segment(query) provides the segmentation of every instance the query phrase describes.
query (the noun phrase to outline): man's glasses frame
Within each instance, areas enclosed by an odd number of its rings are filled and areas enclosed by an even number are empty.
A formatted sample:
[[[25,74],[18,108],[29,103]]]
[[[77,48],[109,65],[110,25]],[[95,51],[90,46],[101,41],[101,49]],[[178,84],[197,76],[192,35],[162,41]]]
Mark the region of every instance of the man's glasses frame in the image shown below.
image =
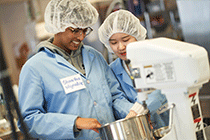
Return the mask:
[[[82,31],[86,36],[88,35],[94,30],[90,27],[84,29],[78,28],[74,28],[70,27],[67,29],[71,30],[72,33],[76,35],[82,35]]]

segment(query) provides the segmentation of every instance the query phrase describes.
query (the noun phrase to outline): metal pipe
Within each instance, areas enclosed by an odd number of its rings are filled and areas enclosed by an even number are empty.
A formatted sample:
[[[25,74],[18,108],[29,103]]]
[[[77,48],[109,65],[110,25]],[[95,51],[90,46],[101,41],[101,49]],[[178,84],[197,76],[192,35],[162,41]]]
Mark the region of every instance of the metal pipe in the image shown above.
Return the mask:
[[[30,138],[30,137],[27,130],[26,126],[23,121],[23,119],[20,112],[19,107],[19,106],[16,99],[13,91],[11,82],[9,74],[4,58],[2,51],[2,47],[0,47],[0,77],[0,81],[2,84],[3,93],[5,98],[6,106],[8,113],[8,119],[9,119],[12,131],[12,135],[14,140],[17,140],[18,138],[17,133],[16,135],[16,130],[14,121],[14,117],[12,113],[12,107],[14,107],[19,118],[22,128],[24,135],[25,140],[31,139]]]
[[[170,109],[170,112],[169,117],[170,115],[169,120],[169,125],[168,129],[166,129],[162,131],[161,130],[161,135],[165,135],[164,134],[169,132],[172,128],[173,122],[173,109],[175,106],[174,102],[168,109]]]

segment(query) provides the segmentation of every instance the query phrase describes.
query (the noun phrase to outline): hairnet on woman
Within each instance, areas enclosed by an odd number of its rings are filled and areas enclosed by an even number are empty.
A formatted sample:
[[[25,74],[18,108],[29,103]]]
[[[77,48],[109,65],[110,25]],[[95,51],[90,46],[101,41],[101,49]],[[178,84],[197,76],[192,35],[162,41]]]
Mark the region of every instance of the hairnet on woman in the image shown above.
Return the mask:
[[[142,103],[138,101],[137,94],[131,79],[130,78],[130,72],[126,63],[125,64],[126,56],[126,47],[130,42],[145,40],[147,31],[146,30],[140,23],[140,20],[136,17],[130,12],[125,10],[120,10],[110,14],[104,21],[100,27],[98,32],[100,41],[107,47],[110,52],[114,52],[118,57],[115,61],[110,64],[110,66],[121,85],[121,86],[125,93],[127,98],[130,102],[135,103],[137,102],[141,104]],[[164,112],[165,113],[159,114],[157,113],[159,108],[163,108],[167,106],[167,100],[165,96],[166,95],[161,94],[160,90],[155,90],[150,94],[148,95],[148,99],[146,102],[151,115],[151,119],[153,126],[154,130],[168,125],[169,114],[168,111]]]
[[[113,34],[118,33],[125,33],[132,36],[136,38],[137,41],[142,40],[144,40],[146,37],[147,30],[141,25],[139,19],[136,17],[130,12],[126,10],[119,10],[117,11],[112,13],[108,16],[100,27],[98,31],[100,41],[105,45],[110,52],[112,52],[112,50],[110,47],[109,43],[109,39]]]

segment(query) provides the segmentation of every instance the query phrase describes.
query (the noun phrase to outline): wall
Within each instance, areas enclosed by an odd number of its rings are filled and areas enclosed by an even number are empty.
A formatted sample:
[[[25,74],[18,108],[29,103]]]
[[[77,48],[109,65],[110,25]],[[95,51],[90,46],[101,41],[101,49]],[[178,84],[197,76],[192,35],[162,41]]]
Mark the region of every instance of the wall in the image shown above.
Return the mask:
[[[0,7],[0,30],[1,42],[3,49],[4,56],[6,60],[7,64],[11,77],[12,83],[14,84],[18,84],[18,83],[20,68],[19,69],[16,59],[20,56],[20,52],[22,52],[25,50],[19,50],[21,47],[26,48],[28,47],[24,45],[28,43],[28,41],[25,37],[31,37],[32,33],[30,33],[34,30],[30,30],[30,26],[34,24],[31,24],[29,15],[28,11],[27,2],[23,1],[24,2],[20,2],[8,4],[1,4]],[[30,42],[33,43],[33,42],[34,41]],[[26,31],[28,30],[29,32]],[[30,45],[29,43],[28,46]]]
[[[188,1],[184,0],[177,0],[177,4],[181,23],[184,40],[184,41],[202,46],[208,51],[209,56],[210,58],[210,0],[192,0]],[[210,105],[210,82],[205,84],[204,84],[200,91],[200,100],[203,116],[205,118],[210,118],[210,109],[209,111]]]
[[[185,41],[188,42],[200,45],[206,48],[210,55],[210,0],[202,0],[204,1],[198,0],[192,0],[188,1],[184,0],[177,0],[177,4],[180,17],[181,24],[184,38]]]

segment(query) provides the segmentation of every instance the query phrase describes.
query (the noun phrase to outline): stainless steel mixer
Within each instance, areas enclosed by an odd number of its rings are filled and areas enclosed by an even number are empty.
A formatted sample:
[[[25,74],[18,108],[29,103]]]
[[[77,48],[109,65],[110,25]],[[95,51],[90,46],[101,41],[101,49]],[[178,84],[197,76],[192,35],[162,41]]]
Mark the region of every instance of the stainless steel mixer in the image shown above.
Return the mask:
[[[140,115],[126,119],[122,119],[111,123],[106,124],[99,129],[101,137],[102,140],[152,140],[154,139],[152,130],[148,121],[148,117],[145,113],[145,115]]]

